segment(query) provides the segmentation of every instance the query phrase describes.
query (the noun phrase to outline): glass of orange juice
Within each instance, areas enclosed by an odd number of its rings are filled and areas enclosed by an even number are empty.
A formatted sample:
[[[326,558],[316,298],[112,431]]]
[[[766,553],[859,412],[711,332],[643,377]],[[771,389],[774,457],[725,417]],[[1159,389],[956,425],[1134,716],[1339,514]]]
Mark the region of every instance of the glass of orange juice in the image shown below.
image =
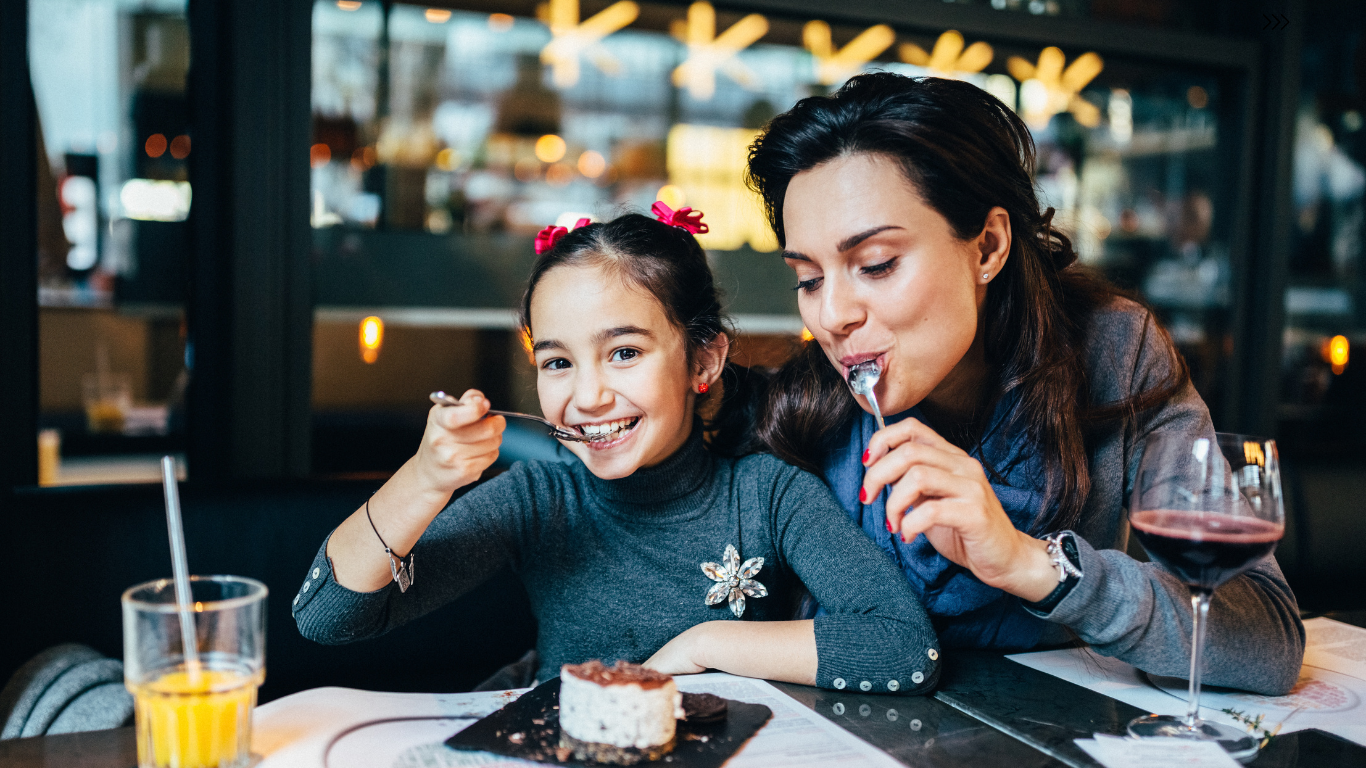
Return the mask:
[[[233,576],[191,576],[191,610],[184,615],[193,626],[196,653],[186,655],[179,608],[172,579],[162,579],[134,586],[122,593],[125,684],[134,697],[138,768],[240,768],[250,763],[250,724],[258,687],[264,680],[265,605],[268,588],[257,580]]]

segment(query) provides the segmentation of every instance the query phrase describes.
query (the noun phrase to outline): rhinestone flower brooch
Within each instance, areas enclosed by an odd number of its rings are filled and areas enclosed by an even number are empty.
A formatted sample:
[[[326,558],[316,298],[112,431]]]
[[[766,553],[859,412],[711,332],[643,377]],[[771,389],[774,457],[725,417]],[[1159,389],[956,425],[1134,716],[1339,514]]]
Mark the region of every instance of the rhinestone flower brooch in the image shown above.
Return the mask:
[[[746,604],[746,596],[759,599],[768,595],[765,585],[753,579],[760,571],[764,563],[764,557],[751,558],[741,563],[739,554],[734,546],[728,544],[725,549],[722,563],[707,562],[701,563],[701,569],[706,576],[716,582],[708,590],[705,597],[705,603],[709,606],[719,605],[723,600],[729,600],[729,607],[736,618],[742,618]]]

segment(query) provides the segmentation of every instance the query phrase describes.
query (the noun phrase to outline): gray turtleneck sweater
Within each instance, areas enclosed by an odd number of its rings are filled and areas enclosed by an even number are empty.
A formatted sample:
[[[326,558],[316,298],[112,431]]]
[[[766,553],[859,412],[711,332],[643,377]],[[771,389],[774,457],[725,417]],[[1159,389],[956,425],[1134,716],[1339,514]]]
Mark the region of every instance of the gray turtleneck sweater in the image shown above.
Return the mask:
[[[373,637],[449,603],[507,565],[522,578],[539,624],[540,681],[557,675],[561,665],[595,659],[642,662],[687,628],[710,620],[737,620],[725,601],[710,607],[703,600],[714,583],[701,569],[702,562],[722,563],[726,545],[735,545],[741,559],[765,558],[755,578],[768,589],[766,597],[748,598],[741,621],[787,620],[803,583],[826,610],[814,625],[818,657],[817,685],[827,688],[915,694],[929,692],[939,677],[938,642],[922,605],[896,568],[850,520],[818,478],[764,454],[734,460],[714,457],[695,433],[686,445],[663,463],[618,480],[601,480],[579,463],[521,462],[452,502],[434,520],[415,546],[415,583],[404,593],[391,584],[373,593],[357,593],[336,583],[323,543],[293,604],[300,633],[316,642],[337,644]]]

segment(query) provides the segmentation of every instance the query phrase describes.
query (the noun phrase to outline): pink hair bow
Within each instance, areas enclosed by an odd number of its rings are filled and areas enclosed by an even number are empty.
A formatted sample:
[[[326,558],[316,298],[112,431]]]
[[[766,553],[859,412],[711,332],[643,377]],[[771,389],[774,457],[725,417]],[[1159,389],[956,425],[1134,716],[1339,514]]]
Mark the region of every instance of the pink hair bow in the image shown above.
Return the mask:
[[[675,211],[661,201],[656,201],[650,210],[660,222],[684,229],[694,234],[704,234],[709,232],[709,226],[702,222],[703,213],[686,206]]]
[[[558,226],[551,225],[542,229],[535,237],[534,246],[535,253],[539,255],[553,248],[562,237],[569,233],[570,229]],[[589,218],[581,218],[575,223],[574,230],[592,223]]]

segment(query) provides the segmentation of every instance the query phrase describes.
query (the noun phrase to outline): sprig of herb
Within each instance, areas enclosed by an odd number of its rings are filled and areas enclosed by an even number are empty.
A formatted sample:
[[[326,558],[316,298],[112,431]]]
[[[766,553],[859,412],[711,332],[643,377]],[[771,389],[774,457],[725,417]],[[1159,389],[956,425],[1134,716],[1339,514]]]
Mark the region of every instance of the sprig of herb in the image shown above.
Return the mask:
[[[1243,724],[1250,733],[1255,736],[1260,736],[1259,748],[1265,748],[1269,743],[1282,729],[1284,722],[1277,724],[1273,730],[1264,729],[1265,714],[1259,714],[1254,717],[1237,709],[1225,708],[1220,711],[1239,723]]]

